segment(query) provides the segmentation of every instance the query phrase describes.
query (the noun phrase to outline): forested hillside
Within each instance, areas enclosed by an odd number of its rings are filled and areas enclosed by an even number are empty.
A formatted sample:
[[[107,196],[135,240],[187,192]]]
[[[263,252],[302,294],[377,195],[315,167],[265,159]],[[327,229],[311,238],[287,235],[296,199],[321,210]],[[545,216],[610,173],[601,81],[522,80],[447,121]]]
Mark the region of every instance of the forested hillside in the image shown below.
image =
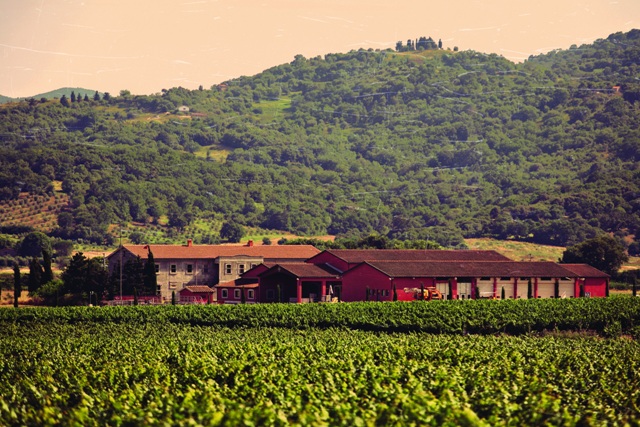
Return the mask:
[[[51,194],[57,181],[70,200],[51,235],[99,242],[112,239],[112,224],[132,222],[149,223],[165,232],[180,230],[205,220],[219,228],[224,222],[304,234],[368,235],[374,233],[397,239],[430,239],[446,246],[457,246],[464,237],[492,236],[560,245],[573,244],[607,231],[630,242],[640,226],[640,93],[640,30],[634,30],[585,45],[530,58],[520,65],[501,57],[472,51],[420,50],[406,52],[362,50],[307,59],[302,56],[254,76],[235,79],[208,89],[192,91],[176,87],[151,96],[135,96],[124,90],[118,95],[48,101],[32,100],[0,106],[0,201],[17,200],[21,193]]]

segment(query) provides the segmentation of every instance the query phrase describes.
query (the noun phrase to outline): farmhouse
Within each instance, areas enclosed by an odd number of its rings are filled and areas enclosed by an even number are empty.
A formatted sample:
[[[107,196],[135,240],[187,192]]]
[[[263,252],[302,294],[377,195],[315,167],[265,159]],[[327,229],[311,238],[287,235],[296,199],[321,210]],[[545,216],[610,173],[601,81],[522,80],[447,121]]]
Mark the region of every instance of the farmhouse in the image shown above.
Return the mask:
[[[583,296],[602,297],[608,294],[609,275],[584,264],[559,264],[551,262],[516,262],[493,251],[441,250],[327,250],[308,258],[305,262],[293,261],[260,264],[246,272],[239,279],[218,284],[219,295],[218,302],[227,303],[250,302],[291,302],[295,303],[337,301],[391,301],[395,299],[405,301],[435,297],[445,299],[513,298],[569,298]]]
[[[238,278],[250,269],[263,263],[291,262],[296,261],[301,262],[319,253],[318,249],[310,245],[291,246],[281,245],[254,245],[251,240],[245,245],[194,245],[190,239],[186,245],[124,245],[107,256],[110,274],[119,269],[121,261],[123,266],[129,261],[139,257],[143,261],[147,260],[150,251],[153,255],[156,270],[158,287],[157,292],[164,300],[170,300],[173,291],[183,296],[204,298],[215,302],[216,295],[197,295],[193,292],[179,293],[188,287],[196,287],[202,293],[202,285],[210,288],[219,283],[228,282]]]

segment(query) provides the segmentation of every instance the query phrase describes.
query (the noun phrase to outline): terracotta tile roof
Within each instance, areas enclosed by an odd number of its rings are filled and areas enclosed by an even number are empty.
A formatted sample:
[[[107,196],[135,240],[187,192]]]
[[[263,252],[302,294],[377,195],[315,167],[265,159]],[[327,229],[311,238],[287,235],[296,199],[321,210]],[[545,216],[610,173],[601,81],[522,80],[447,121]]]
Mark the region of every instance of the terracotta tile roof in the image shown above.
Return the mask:
[[[182,290],[187,290],[194,293],[214,293],[215,291],[214,289],[207,286],[199,285],[196,285],[192,286],[185,286]]]
[[[251,246],[229,245],[155,245],[124,245],[124,248],[135,256],[139,256],[143,259],[147,258],[149,246],[150,246],[155,260],[170,259],[212,259],[223,257],[243,256],[258,257],[275,262],[279,260],[304,260],[317,254],[321,251],[311,245],[257,245]],[[114,255],[117,251],[109,255],[109,258]]]
[[[437,261],[415,262],[404,262],[373,261],[365,263],[392,277],[578,277],[578,275],[558,264],[552,262],[480,261]]]
[[[253,283],[249,283],[245,280],[240,279],[236,279],[231,281],[220,283],[214,286],[214,288],[255,288],[259,287],[259,283],[255,282]]]
[[[329,266],[320,264],[318,265],[301,262],[297,263],[280,263],[274,266],[260,275],[269,275],[275,272],[281,271],[283,270],[299,278],[336,278],[340,276],[339,272]]]
[[[609,275],[587,264],[561,264],[561,266],[568,270],[574,273],[578,276],[582,278],[595,278],[610,277]]]
[[[368,261],[450,261],[458,260],[463,261],[513,261],[495,251],[487,250],[420,250],[370,249],[351,250],[347,249],[332,250],[325,251],[349,263],[358,263]]]

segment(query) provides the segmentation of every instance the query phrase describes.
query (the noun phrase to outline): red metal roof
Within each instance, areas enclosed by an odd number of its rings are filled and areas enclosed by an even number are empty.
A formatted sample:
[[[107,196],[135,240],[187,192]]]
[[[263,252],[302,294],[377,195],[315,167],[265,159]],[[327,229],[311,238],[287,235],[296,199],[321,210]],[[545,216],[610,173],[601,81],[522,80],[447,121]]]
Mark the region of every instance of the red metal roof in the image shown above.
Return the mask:
[[[564,268],[574,273],[579,277],[586,278],[595,278],[610,277],[609,275],[587,264],[559,264]]]
[[[276,272],[285,271],[299,278],[337,278],[341,275],[339,272],[329,266],[321,264],[318,265],[301,262],[296,263],[279,263],[260,275],[260,276],[269,275]]]
[[[465,261],[513,261],[495,251],[487,250],[424,250],[408,249],[404,250],[390,249],[334,249],[325,251],[349,263],[358,263],[368,261],[452,261],[456,260]]]
[[[409,262],[372,261],[365,263],[392,277],[527,277],[578,277],[580,276],[558,264],[551,262],[520,262],[512,261],[508,262],[502,261],[439,261]],[[349,271],[355,271],[357,267]]]
[[[149,247],[150,247],[155,260],[170,259],[213,259],[221,257],[245,256],[252,257],[260,257],[266,260],[285,260],[289,259],[304,260],[318,254],[320,251],[312,245],[261,245],[255,246],[225,245],[155,245],[125,245],[124,248],[135,256],[139,256],[143,259],[147,258]],[[109,258],[118,252],[116,251],[109,255]]]

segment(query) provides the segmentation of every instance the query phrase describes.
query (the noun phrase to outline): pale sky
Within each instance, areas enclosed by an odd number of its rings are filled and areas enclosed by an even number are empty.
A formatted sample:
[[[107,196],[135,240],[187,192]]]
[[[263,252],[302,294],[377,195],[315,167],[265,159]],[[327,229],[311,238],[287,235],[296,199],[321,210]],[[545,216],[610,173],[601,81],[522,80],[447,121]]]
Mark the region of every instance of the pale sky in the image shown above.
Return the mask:
[[[201,85],[207,88],[223,81],[244,75],[253,75],[273,66],[292,61],[296,53],[311,57],[363,48],[393,49],[397,41],[424,36],[442,40],[445,47],[499,54],[513,61],[521,61],[529,56],[577,44],[589,43],[615,32],[640,28],[640,0],[282,0],[0,0],[0,94],[12,97],[27,97],[62,87],[81,87],[118,94],[123,88],[135,94],[149,94],[177,86],[194,89]]]

